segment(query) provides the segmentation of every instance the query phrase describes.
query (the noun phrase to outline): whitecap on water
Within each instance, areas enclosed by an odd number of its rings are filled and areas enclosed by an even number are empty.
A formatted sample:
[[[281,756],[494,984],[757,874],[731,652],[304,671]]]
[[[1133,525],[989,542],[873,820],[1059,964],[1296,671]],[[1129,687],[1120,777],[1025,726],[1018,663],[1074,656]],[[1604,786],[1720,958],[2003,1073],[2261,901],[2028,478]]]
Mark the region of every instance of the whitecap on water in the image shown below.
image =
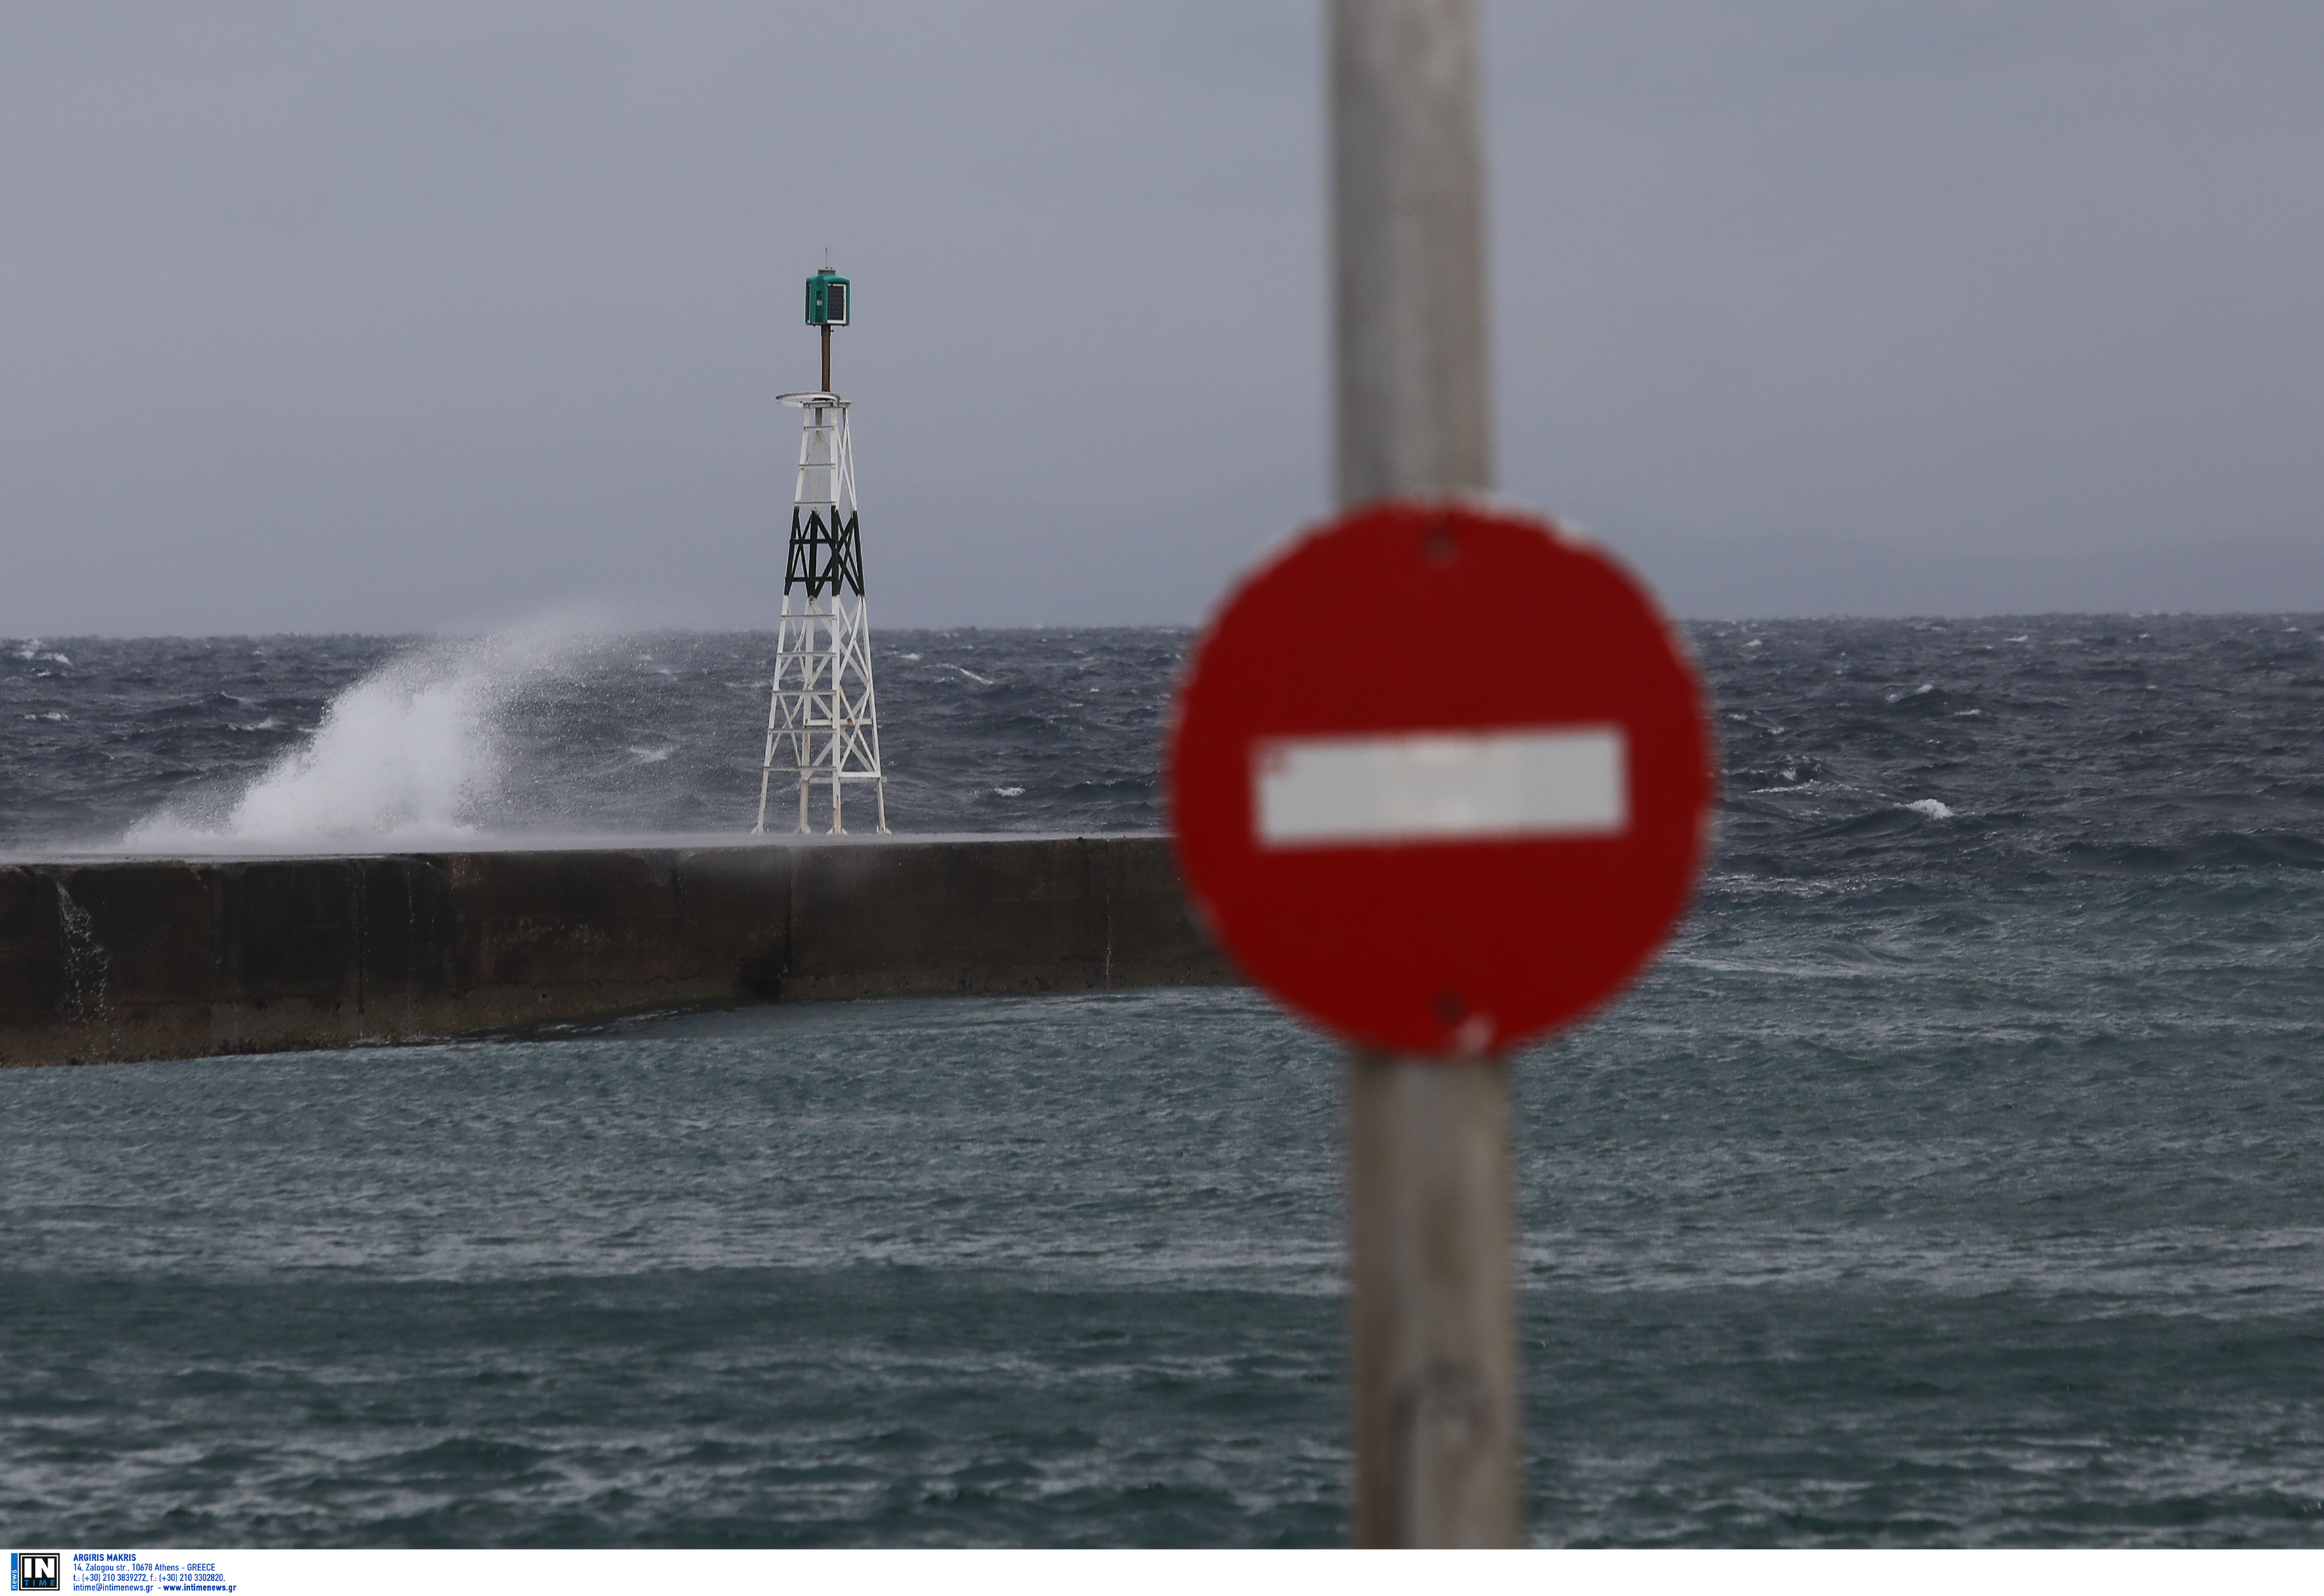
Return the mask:
[[[1933,798],[1923,798],[1903,805],[1904,808],[1919,813],[1932,819],[1942,820],[1955,817],[1955,811],[1941,801]]]

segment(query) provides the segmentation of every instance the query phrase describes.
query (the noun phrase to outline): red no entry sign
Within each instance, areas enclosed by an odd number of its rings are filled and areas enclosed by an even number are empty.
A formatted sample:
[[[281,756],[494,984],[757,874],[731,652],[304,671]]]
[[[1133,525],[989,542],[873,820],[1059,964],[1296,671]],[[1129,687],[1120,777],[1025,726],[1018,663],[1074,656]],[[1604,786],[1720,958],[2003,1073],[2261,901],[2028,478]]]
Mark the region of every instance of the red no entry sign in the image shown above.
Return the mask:
[[[1353,1041],[1419,1056],[1458,1057],[1500,1052],[1571,1020],[1618,991],[1665,939],[1689,899],[1702,853],[1712,781],[1702,693],[1682,646],[1639,583],[1602,553],[1531,517],[1452,503],[1390,503],[1364,508],[1302,537],[1240,585],[1195,648],[1177,703],[1168,756],[1171,807],[1183,876],[1214,932],[1250,977],[1295,1009]]]

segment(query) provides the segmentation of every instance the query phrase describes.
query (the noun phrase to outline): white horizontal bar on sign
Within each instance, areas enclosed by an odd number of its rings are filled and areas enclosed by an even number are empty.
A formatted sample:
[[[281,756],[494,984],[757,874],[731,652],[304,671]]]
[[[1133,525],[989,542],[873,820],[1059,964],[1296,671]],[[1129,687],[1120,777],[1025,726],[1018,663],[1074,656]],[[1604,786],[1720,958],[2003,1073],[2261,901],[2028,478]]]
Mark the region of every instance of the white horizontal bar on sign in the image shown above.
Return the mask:
[[[1615,835],[1628,830],[1629,812],[1626,735],[1618,724],[1517,728],[1479,733],[1427,732],[1385,735],[1262,739],[1254,745],[1253,774],[1257,841],[1267,848],[1517,837]]]

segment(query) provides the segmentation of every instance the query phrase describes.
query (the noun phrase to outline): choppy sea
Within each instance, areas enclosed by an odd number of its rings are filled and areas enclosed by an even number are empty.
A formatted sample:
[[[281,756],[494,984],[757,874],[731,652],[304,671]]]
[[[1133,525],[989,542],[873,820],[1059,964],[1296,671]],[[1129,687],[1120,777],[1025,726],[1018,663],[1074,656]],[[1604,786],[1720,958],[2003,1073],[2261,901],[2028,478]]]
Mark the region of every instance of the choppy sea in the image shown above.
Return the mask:
[[[0,1524],[66,1545],[1331,1545],[1344,1526],[1337,1053],[1246,991],[768,1007],[434,1047],[0,1073]],[[1698,904],[1670,952],[1627,999],[1517,1065],[1530,1531],[1544,1545],[2324,1545],[2324,617],[2284,614],[1694,625],[1725,750],[1721,836]],[[14,639],[0,655],[0,853],[356,847],[748,827],[764,709],[765,636],[576,637],[547,631],[503,638]],[[1157,750],[1181,632],[881,632],[876,658],[893,821],[901,830],[1154,829]]]

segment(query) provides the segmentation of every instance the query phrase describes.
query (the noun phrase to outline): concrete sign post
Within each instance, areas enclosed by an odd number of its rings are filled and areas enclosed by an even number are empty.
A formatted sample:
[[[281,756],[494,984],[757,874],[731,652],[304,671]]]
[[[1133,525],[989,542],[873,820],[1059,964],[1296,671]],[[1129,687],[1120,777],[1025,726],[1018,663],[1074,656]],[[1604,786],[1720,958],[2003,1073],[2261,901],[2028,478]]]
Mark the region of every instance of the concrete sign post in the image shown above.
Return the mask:
[[[1612,561],[1536,520],[1483,509],[1471,497],[1492,486],[1475,0],[1329,0],[1339,524],[1305,537],[1240,586],[1195,650],[1172,733],[1168,781],[1183,876],[1217,937],[1254,979],[1351,1043],[1349,1229],[1356,1541],[1377,1546],[1494,1546],[1523,1542],[1505,1050],[1580,1015],[1638,970],[1681,913],[1698,864],[1711,788],[1709,740],[1694,675],[1651,601]]]

